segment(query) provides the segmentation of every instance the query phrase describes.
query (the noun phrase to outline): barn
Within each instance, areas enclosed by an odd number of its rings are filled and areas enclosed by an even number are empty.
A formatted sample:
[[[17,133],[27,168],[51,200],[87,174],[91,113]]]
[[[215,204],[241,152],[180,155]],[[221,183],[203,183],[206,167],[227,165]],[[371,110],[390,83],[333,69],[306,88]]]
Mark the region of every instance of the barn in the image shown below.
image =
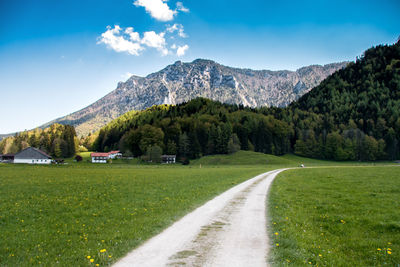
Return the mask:
[[[36,148],[32,147],[28,147],[14,155],[14,163],[18,163],[37,164],[50,164],[52,159],[51,157],[44,152]]]
[[[95,152],[93,153],[91,153],[92,163],[107,163],[107,161],[109,158],[109,153]]]

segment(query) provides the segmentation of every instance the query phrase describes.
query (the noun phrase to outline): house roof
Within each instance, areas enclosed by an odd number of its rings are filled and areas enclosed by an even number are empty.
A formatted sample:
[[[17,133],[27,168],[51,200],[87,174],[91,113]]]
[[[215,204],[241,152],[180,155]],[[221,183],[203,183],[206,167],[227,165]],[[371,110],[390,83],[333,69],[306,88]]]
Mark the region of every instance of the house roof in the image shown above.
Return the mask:
[[[120,153],[120,151],[110,151],[109,154],[113,154]]]
[[[93,152],[95,153],[91,153],[91,157],[108,157],[109,155],[109,153],[97,152]]]
[[[53,157],[51,157],[44,152],[36,148],[32,147],[29,147],[15,154],[14,159],[50,159]]]

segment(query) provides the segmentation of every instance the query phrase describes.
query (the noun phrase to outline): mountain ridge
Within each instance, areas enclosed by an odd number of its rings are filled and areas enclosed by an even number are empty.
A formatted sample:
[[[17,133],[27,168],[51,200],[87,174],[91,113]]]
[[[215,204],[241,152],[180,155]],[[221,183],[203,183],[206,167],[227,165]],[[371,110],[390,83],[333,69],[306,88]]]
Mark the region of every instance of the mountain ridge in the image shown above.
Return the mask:
[[[208,59],[197,59],[191,62],[176,61],[157,72],[152,73],[144,77],[133,75],[124,82],[119,82],[117,88],[95,102],[82,109],[63,117],[58,118],[39,127],[47,127],[54,123],[69,124],[75,126],[79,135],[85,135],[98,129],[112,120],[130,110],[142,110],[157,104],[177,104],[186,102],[197,97],[204,97],[230,104],[240,104],[251,107],[270,106],[286,106],[316,86],[323,80],[337,70],[346,66],[349,62],[332,63],[323,65],[313,65],[302,67],[295,71],[284,70],[280,71],[262,70],[254,70],[247,68],[228,67]]]

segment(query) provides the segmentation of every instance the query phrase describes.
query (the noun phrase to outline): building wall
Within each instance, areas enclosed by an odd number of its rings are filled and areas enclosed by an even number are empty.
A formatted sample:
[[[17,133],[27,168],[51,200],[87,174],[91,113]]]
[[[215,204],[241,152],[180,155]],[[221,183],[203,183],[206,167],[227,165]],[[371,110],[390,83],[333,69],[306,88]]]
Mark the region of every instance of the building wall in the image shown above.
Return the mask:
[[[21,159],[15,158],[14,161],[14,163],[18,163],[33,164],[49,164],[51,163],[51,159]]]
[[[107,159],[103,158],[105,159],[95,159],[93,156],[92,158],[92,163],[107,163]]]

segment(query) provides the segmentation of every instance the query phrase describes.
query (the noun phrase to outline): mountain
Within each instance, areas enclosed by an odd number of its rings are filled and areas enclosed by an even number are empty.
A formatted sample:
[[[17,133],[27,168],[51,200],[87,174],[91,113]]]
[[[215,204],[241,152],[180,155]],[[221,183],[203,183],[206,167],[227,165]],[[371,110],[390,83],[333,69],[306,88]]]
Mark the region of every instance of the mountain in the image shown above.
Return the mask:
[[[337,70],[346,66],[348,62],[329,64],[323,66],[314,65],[301,68],[296,71],[276,71],[243,69],[227,67],[210,60],[198,59],[190,63],[185,63],[178,61],[160,71],[144,77],[133,76],[125,82],[120,82],[116,89],[94,103],[81,110],[50,122],[40,127],[47,127],[54,123],[69,124],[75,126],[78,135],[85,135],[98,129],[112,120],[130,110],[143,110],[154,105],[165,104],[177,104],[186,102],[197,97],[203,97],[225,103],[238,104],[251,107],[272,106],[282,107],[287,105],[309,91],[327,77]]]
[[[97,133],[89,138],[95,138],[92,148],[98,151],[119,150],[138,156],[147,156],[155,148],[167,154],[177,154],[180,159],[195,158],[209,154],[226,154],[238,149],[251,150],[278,155],[293,151],[297,154],[308,157],[338,160],[357,160],[368,161],[380,159],[394,160],[400,158],[400,41],[395,44],[374,47],[368,50],[355,62],[349,64],[328,77],[319,85],[285,108],[267,107],[253,108],[222,103],[203,98],[197,98],[175,106],[157,105],[142,111],[129,111],[105,126]]]

